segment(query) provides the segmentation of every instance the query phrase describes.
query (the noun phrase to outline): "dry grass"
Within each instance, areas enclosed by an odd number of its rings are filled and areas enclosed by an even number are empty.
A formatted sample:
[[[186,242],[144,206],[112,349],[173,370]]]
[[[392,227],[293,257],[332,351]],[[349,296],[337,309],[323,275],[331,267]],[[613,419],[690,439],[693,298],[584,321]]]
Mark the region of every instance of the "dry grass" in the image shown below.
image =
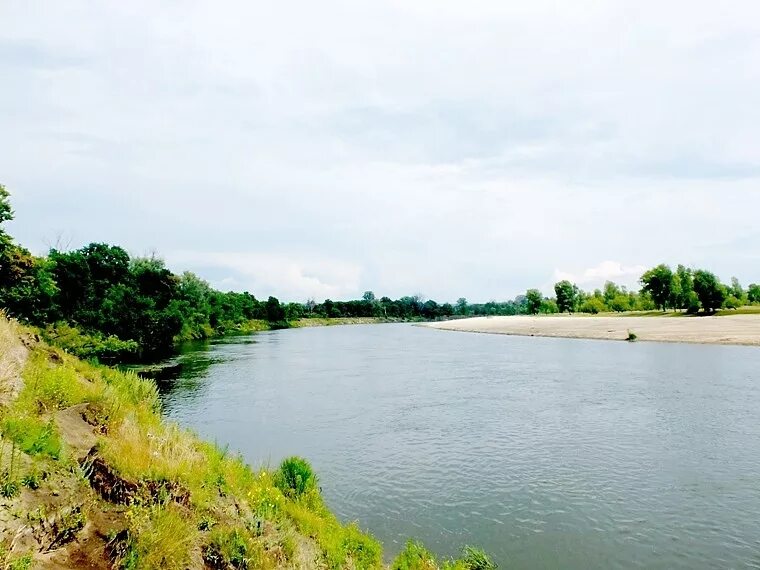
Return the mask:
[[[19,340],[19,326],[14,322],[7,320],[2,312],[0,312],[0,405],[7,404],[13,400],[21,390],[22,384],[21,375],[27,355],[27,350]]]

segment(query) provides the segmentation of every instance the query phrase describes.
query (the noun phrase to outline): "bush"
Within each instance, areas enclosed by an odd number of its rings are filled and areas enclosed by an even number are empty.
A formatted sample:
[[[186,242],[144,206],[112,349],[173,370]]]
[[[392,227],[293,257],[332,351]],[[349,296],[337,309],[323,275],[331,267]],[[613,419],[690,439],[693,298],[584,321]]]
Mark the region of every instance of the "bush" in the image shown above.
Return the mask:
[[[54,325],[49,325],[42,331],[42,335],[45,340],[71,354],[84,359],[94,359],[104,362],[111,363],[137,359],[139,355],[139,344],[133,340],[122,340],[112,335],[105,335],[95,332],[89,334],[67,324],[59,323]]]
[[[591,297],[582,304],[580,308],[580,312],[593,314],[597,314],[606,310],[606,307],[602,299],[595,297]]]
[[[628,333],[626,340],[630,342],[632,342],[636,341],[638,337],[637,336],[635,333],[629,330]]]
[[[723,303],[723,307],[727,309],[737,309],[743,306],[743,302],[736,297],[730,294]]]
[[[278,470],[275,474],[274,480],[275,486],[281,490],[284,495],[293,498],[299,498],[307,492],[317,488],[317,477],[309,463],[303,458],[294,456],[283,460]]]

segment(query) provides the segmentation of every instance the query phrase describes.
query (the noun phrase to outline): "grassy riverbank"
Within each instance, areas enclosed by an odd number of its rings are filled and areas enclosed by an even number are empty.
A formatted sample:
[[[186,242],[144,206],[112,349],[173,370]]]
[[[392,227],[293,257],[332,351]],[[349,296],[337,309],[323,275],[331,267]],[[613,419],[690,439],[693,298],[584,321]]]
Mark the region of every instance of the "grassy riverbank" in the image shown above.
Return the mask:
[[[324,504],[315,478],[305,462],[289,462],[277,470],[249,468],[240,457],[162,419],[155,384],[134,374],[84,362],[39,340],[34,332],[0,318],[0,538],[0,568],[170,568],[379,568],[384,566],[381,544],[355,524],[341,524]],[[412,542],[393,564],[393,568],[482,568],[479,551],[469,551],[462,560],[439,563],[420,546]]]

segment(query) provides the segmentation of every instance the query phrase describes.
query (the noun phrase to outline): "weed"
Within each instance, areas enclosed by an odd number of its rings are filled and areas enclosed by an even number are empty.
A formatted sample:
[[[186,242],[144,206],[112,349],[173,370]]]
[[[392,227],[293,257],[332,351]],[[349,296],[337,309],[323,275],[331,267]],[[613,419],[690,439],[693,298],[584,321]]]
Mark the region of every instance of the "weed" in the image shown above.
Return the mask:
[[[465,567],[469,570],[496,570],[497,566],[483,550],[475,547],[465,546],[463,550],[463,554],[462,561]]]
[[[52,550],[66,544],[74,539],[79,531],[85,526],[86,519],[81,506],[76,506],[70,509],[64,509],[55,516],[52,522],[52,534],[54,538],[48,550]]]
[[[391,570],[437,570],[438,567],[436,563],[435,558],[419,541],[409,540],[406,544],[404,550],[401,551],[391,564]]]
[[[628,329],[628,334],[626,340],[630,342],[632,342],[636,341],[638,337],[637,336],[633,331],[629,330]]]

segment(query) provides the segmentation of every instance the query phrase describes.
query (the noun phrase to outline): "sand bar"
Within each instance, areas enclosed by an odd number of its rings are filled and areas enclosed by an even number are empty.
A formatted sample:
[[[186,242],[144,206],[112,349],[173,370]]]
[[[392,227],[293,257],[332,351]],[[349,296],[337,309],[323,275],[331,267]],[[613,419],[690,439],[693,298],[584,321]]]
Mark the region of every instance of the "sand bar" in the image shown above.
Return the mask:
[[[760,314],[738,315],[693,317],[689,316],[581,316],[577,315],[481,317],[431,323],[425,326],[445,330],[515,335],[613,340],[625,340],[631,330],[640,341],[679,342],[760,346]]]

